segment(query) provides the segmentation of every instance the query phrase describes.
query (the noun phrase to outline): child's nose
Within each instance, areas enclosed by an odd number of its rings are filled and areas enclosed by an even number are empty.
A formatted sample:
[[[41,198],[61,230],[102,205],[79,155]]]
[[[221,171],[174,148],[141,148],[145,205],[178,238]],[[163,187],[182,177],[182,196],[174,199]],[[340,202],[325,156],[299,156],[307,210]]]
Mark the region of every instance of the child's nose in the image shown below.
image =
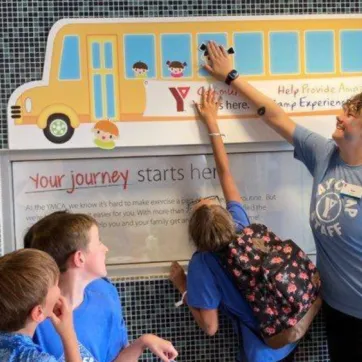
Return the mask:
[[[345,117],[343,116],[338,116],[336,117],[338,122],[343,123],[344,123],[345,119]]]

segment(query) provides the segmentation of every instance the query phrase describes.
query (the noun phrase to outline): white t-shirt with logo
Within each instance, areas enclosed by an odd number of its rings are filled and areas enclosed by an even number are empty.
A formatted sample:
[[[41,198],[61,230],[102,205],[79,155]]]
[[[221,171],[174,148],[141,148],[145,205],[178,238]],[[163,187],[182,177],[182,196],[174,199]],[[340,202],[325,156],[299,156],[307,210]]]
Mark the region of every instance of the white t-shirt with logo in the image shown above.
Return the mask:
[[[341,194],[341,189],[345,183],[355,185],[362,186],[362,166],[351,166],[347,164],[340,158],[337,146],[333,140],[329,140],[298,125],[293,136],[295,150],[295,158],[304,163],[314,178],[310,210],[310,225],[315,239],[317,254],[317,266],[320,272],[322,281],[322,293],[325,300],[330,306],[342,312],[362,319],[362,220],[361,199]]]

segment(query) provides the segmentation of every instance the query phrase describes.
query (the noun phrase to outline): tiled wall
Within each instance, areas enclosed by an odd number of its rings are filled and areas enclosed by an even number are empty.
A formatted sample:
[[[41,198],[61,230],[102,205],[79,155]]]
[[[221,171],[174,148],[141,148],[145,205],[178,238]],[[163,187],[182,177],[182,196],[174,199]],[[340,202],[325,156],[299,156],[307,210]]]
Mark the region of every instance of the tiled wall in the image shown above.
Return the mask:
[[[181,362],[234,362],[238,348],[238,341],[228,320],[221,315],[219,332],[213,337],[208,337],[197,327],[187,307],[175,308],[174,303],[181,297],[164,275],[145,279],[113,279],[113,282],[119,291],[129,332],[130,338],[134,339],[144,333],[154,333],[173,342],[180,354],[177,360]],[[329,362],[322,316],[321,313],[314,322],[308,334],[300,344],[294,358],[294,362]],[[149,354],[145,354],[142,361],[158,361]]]
[[[316,0],[249,0],[243,1],[229,0],[143,1],[131,0],[127,1],[111,0],[0,0],[0,120],[0,148],[7,148],[6,104],[11,92],[21,84],[41,78],[47,34],[53,23],[61,18],[72,17],[94,17],[103,18],[114,17],[201,16],[232,15],[312,14],[327,13],[360,13],[362,9],[362,0],[342,1]],[[222,317],[220,331],[215,337],[208,338],[197,328],[186,308],[175,309],[173,304],[180,297],[165,277],[141,279],[115,280],[115,284],[120,291],[131,340],[146,332],[152,332],[173,341],[180,352],[179,361],[216,361],[233,361],[237,348],[237,341],[228,322]],[[318,316],[308,336],[300,345],[295,360],[302,362],[328,361],[322,317]],[[152,355],[145,355],[144,361],[153,361]]]
[[[155,333],[160,336],[171,341],[175,346],[180,354],[178,361],[206,362],[207,361],[235,361],[231,356],[235,356],[237,349],[237,341],[232,331],[231,327],[223,317],[220,327],[221,333],[216,336],[211,338],[206,336],[196,325],[191,315],[185,307],[175,308],[174,303],[180,299],[179,293],[174,289],[169,281],[165,277],[151,278],[150,279],[121,281],[121,280],[114,281],[121,295],[121,300],[129,332],[130,338],[135,338],[145,333]],[[145,354],[143,361],[156,361],[151,354]]]

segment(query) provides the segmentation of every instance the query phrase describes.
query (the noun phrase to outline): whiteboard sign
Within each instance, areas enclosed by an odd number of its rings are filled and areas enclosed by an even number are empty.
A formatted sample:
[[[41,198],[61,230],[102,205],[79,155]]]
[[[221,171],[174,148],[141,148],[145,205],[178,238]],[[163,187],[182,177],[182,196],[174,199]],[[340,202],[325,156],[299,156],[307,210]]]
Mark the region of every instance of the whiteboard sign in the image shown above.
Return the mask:
[[[199,102],[203,87],[213,86],[217,94],[223,98],[219,113],[221,131],[228,135],[227,143],[242,143],[280,141],[280,137],[261,121],[251,101],[222,82],[211,79],[202,67],[209,60],[205,48],[208,41],[215,41],[226,49],[233,48],[232,65],[245,79],[280,105],[294,121],[328,138],[335,128],[335,118],[345,100],[362,91],[362,69],[360,50],[362,23],[360,14],[328,15],[207,17],[161,18],[67,18],[57,21],[50,30],[45,54],[43,74],[40,79],[23,84],[14,91],[9,99],[7,113],[10,149],[54,149],[99,148],[107,150],[117,147],[129,147],[204,144],[208,143],[207,133],[201,128],[193,101]]]
[[[25,230],[43,216],[55,211],[67,209],[74,212],[91,214],[99,223],[102,239],[110,250],[108,254],[108,265],[183,260],[189,259],[193,250],[189,241],[187,228],[189,216],[187,204],[196,197],[212,195],[222,195],[212,156],[180,156],[58,160],[13,162],[14,217],[17,247],[21,247]],[[308,213],[311,184],[311,178],[302,164],[294,160],[291,152],[273,152],[275,153],[230,154],[230,163],[245,206],[252,222],[264,223],[283,238],[291,238],[307,252],[314,252],[314,244],[308,223]]]

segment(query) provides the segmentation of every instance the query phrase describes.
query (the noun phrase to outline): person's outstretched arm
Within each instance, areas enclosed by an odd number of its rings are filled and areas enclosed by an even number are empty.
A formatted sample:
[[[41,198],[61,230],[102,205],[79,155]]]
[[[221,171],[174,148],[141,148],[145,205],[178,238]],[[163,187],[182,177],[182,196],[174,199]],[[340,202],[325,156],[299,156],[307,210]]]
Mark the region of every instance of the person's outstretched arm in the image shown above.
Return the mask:
[[[206,92],[204,88],[201,98],[201,103],[195,103],[199,114],[207,129],[211,141],[216,167],[220,182],[226,202],[233,201],[241,202],[240,194],[237,187],[234,179],[230,170],[228,157],[225,148],[222,136],[220,133],[219,127],[217,121],[217,114],[220,104],[220,100],[216,98],[216,93],[211,88]]]
[[[255,88],[240,76],[232,82],[230,86],[250,100],[260,112],[263,120],[280,135],[290,143],[293,144],[293,135],[296,125],[294,121],[287,115],[285,111],[270,98]],[[226,79],[228,74],[233,68],[232,62],[230,56],[223,47],[211,41],[207,45],[207,49],[209,54],[210,62],[209,64],[205,64],[204,67],[209,73],[217,79],[224,82]]]

